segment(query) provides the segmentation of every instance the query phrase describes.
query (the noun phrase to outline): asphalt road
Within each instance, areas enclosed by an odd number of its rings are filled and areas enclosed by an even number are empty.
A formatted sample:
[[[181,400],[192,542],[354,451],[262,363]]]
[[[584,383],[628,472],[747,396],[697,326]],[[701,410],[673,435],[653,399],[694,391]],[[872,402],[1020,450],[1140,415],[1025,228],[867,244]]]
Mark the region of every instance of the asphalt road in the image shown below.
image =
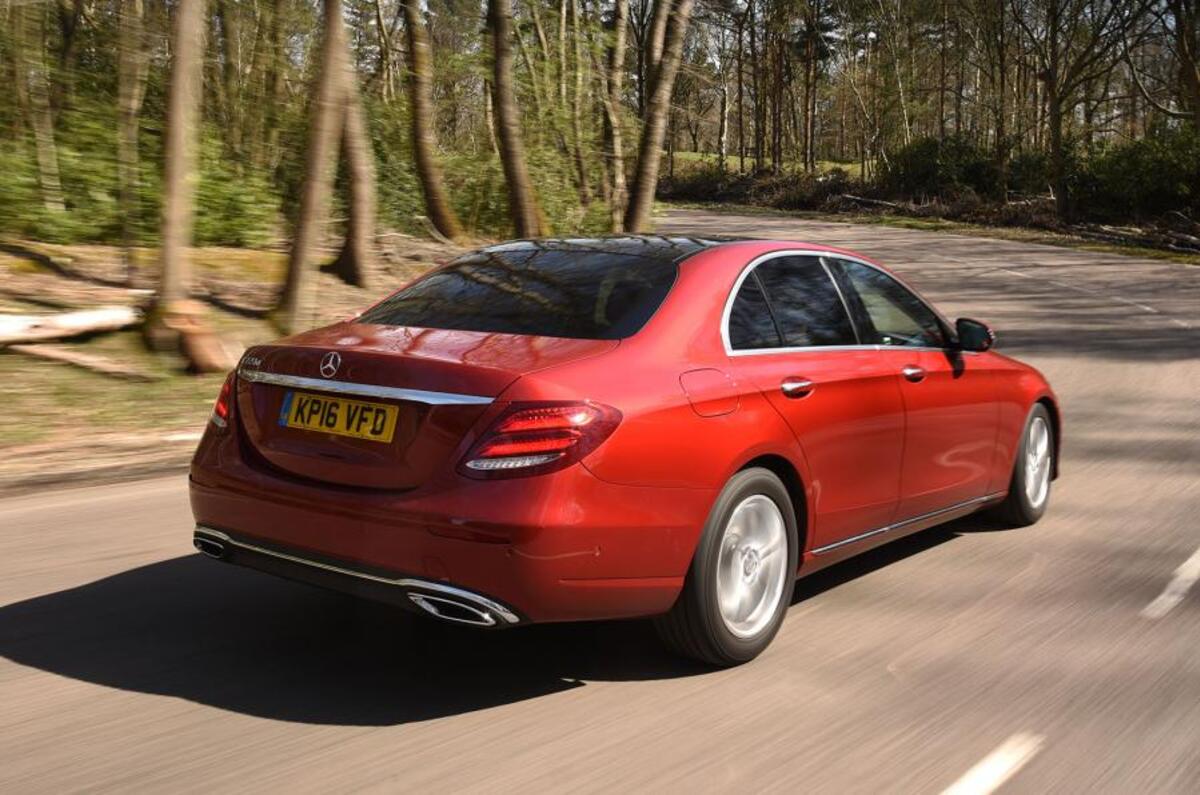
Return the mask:
[[[1200,584],[1200,474],[1200,268],[1008,242],[882,228],[678,212],[662,226],[670,230],[799,238],[850,246],[895,266],[951,315],[972,315],[994,323],[1002,348],[1041,367],[1061,394],[1067,443],[1049,514],[1036,527],[1008,531],[975,517],[907,539],[805,580],[774,647],[757,661],[734,671],[708,672],[663,654],[646,622],[543,627],[492,635],[473,634],[213,562],[193,553],[184,481],[181,477],[7,499],[0,509],[0,792],[99,790],[575,790],[938,792],[958,782],[961,792],[1154,792],[1200,792]]]

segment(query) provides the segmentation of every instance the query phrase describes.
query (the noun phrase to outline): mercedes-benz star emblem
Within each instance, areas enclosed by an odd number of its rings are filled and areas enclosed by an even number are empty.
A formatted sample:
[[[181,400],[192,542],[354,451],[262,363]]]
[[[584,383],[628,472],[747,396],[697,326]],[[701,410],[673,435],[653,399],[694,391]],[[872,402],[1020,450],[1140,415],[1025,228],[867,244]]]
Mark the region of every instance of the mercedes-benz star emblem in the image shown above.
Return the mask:
[[[320,374],[326,378],[332,378],[337,372],[340,366],[341,360],[340,354],[336,352],[330,352],[323,357],[320,364]]]

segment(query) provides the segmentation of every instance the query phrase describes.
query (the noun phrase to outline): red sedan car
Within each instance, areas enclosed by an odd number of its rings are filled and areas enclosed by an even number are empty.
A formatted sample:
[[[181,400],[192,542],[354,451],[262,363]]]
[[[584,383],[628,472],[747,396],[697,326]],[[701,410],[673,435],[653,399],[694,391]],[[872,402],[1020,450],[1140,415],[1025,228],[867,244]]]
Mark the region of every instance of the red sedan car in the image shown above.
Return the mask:
[[[518,241],[483,249],[429,273],[353,319],[248,350],[222,390],[190,471],[196,547],[215,558],[413,608],[443,620],[496,628],[539,622],[655,616],[665,642],[679,652],[722,666],[748,661],[765,649],[781,625],[796,577],[921,529],[994,506],[1015,526],[1036,522],[1046,509],[1062,428],[1054,394],[1037,370],[992,351],[993,335],[984,324],[964,318],[951,325],[903,281],[861,255],[806,243],[661,237]]]

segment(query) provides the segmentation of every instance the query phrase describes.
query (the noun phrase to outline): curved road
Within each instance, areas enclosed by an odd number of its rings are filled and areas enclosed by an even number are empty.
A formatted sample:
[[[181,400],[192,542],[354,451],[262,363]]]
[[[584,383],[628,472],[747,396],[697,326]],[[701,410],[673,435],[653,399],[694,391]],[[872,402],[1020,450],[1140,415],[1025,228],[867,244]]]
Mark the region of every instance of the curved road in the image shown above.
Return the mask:
[[[182,477],[8,499],[0,509],[0,791],[133,790],[419,790],[616,789],[702,791],[742,788],[834,792],[991,792],[1200,792],[1200,584],[1200,461],[1200,268],[1010,242],[884,228],[680,211],[665,219],[662,230],[797,238],[853,247],[894,266],[950,314],[978,316],[996,325],[1003,349],[1026,358],[1047,373],[1061,396],[1067,424],[1063,468],[1048,516],[1035,527],[1008,532],[975,517],[898,542],[804,581],[779,638],[763,658],[738,670],[707,672],[664,655],[645,622],[546,627],[480,636],[212,562],[192,553],[185,487]]]

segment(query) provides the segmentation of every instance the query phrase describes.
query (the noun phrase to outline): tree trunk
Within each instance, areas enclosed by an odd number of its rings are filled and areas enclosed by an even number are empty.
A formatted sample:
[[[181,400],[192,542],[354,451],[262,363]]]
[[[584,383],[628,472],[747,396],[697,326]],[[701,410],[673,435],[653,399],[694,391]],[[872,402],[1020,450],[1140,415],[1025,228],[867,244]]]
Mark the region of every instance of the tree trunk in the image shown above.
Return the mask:
[[[256,165],[260,167],[264,165],[271,167],[278,161],[279,141],[279,110],[282,96],[282,80],[281,73],[285,60],[285,37],[283,31],[283,14],[284,0],[274,0],[269,35],[271,48],[265,80],[264,137],[261,159]]]
[[[558,91],[560,107],[565,110],[567,106],[567,75],[568,67],[566,42],[568,34],[568,4],[570,0],[560,0],[558,38]],[[511,6],[507,11],[511,23]]]
[[[995,133],[995,155],[997,178],[997,194],[1001,202],[1007,202],[1008,166],[1008,145],[1006,124],[1007,118],[1007,89],[1008,85],[1007,66],[1007,45],[1005,17],[1006,9],[1006,0],[996,0],[998,7],[998,14],[996,34],[997,60],[996,68],[998,73],[997,86]]]
[[[205,18],[205,0],[179,0],[172,35],[173,62],[170,75],[164,155],[161,278],[156,303],[162,310],[190,297],[191,269],[188,250],[192,242],[197,124],[202,88]]]
[[[424,198],[426,211],[431,223],[442,236],[452,240],[460,239],[463,235],[462,226],[447,196],[443,174],[438,158],[434,129],[434,106],[432,96],[432,71],[428,36],[417,0],[406,0],[405,9],[408,62],[408,81],[412,122],[413,151],[417,174]]]
[[[221,73],[222,95],[224,99],[224,119],[226,127],[224,137],[235,156],[235,165],[240,169],[242,146],[242,117],[243,105],[241,96],[239,76],[240,46],[238,23],[235,10],[229,8],[227,4],[230,0],[216,0],[216,15],[221,35],[221,46],[222,68]]]
[[[50,105],[55,116],[72,105],[76,78],[78,74],[79,29],[81,21],[85,19],[85,0],[57,0],[60,37],[60,44],[58,66],[53,77],[53,83],[50,93]]]
[[[728,117],[729,87],[723,75],[720,89],[719,106],[718,147],[718,164],[720,172],[725,172],[727,168],[728,130]]]
[[[30,117],[29,121],[33,134],[43,206],[51,212],[60,213],[65,210],[55,139],[53,111],[51,105],[49,77],[45,59],[45,35],[43,10],[37,5],[30,4],[14,9],[24,24],[22,48],[16,55],[22,74],[17,78],[25,82],[24,90]]]
[[[341,0],[325,0],[323,42],[315,98],[312,104],[305,177],[293,243],[289,258],[285,283],[276,312],[276,322],[286,333],[294,333],[313,321],[312,269],[309,264],[326,218],[328,197],[330,192],[335,149],[344,117],[341,96],[345,81],[342,72],[347,68],[345,38]]]
[[[764,156],[764,126],[765,117],[761,87],[762,77],[762,71],[760,67],[759,50],[757,32],[757,21],[756,4],[753,0],[748,3],[749,27],[750,73],[754,107],[753,117],[754,125],[753,154],[756,172],[762,168]]]
[[[501,162],[505,174],[510,212],[515,234],[519,237],[537,237],[546,233],[546,225],[529,175],[513,85],[512,30],[511,8],[508,0],[488,0],[488,24],[492,48],[493,72],[493,100]]]
[[[139,150],[138,141],[139,119],[148,73],[148,60],[144,32],[144,0],[122,0],[119,7],[118,66],[118,111],[117,162],[121,233],[125,261],[127,282],[132,286],[135,276],[134,248],[138,218]]]
[[[261,174],[264,155],[265,114],[267,99],[267,89],[266,76],[269,71],[268,64],[273,54],[270,42],[271,31],[276,22],[279,0],[275,0],[274,7],[264,3],[257,12],[255,18],[255,33],[247,84],[248,105],[245,131],[246,159],[253,173]]]
[[[736,101],[737,105],[739,174],[745,174],[746,145],[745,134],[744,76],[743,55],[743,41],[746,16],[743,12],[737,16],[735,32],[736,32],[736,43],[735,47],[736,55],[737,87]]]
[[[1063,137],[1063,118],[1061,98],[1058,94],[1058,88],[1047,80],[1048,119],[1050,143],[1051,177],[1055,195],[1056,209],[1060,221],[1067,222],[1070,216],[1070,208],[1066,170],[1066,156]]]
[[[572,122],[573,153],[580,204],[584,209],[590,205],[592,197],[583,148],[582,113],[584,102],[584,66],[581,48],[584,35],[580,25],[579,0],[571,0],[570,14],[573,39],[573,63],[575,74],[573,89]]]
[[[608,71],[607,92],[604,102],[606,115],[604,132],[605,136],[605,152],[611,185],[610,192],[610,216],[611,232],[618,233],[624,231],[624,216],[627,200],[627,189],[620,110],[626,53],[626,43],[629,9],[629,0],[615,0],[612,37],[607,64]]]
[[[376,188],[374,154],[365,112],[353,69],[341,69],[344,80],[342,151],[347,170],[349,201],[347,226],[343,246],[338,256],[326,269],[346,283],[358,287],[368,287],[375,256]]]
[[[656,0],[660,4],[671,4],[662,53],[648,100],[647,111],[641,137],[637,166],[630,192],[630,202],[626,213],[625,228],[632,232],[640,232],[648,228],[657,181],[663,140],[674,82],[681,59],[684,40],[693,4],[692,0]]]

